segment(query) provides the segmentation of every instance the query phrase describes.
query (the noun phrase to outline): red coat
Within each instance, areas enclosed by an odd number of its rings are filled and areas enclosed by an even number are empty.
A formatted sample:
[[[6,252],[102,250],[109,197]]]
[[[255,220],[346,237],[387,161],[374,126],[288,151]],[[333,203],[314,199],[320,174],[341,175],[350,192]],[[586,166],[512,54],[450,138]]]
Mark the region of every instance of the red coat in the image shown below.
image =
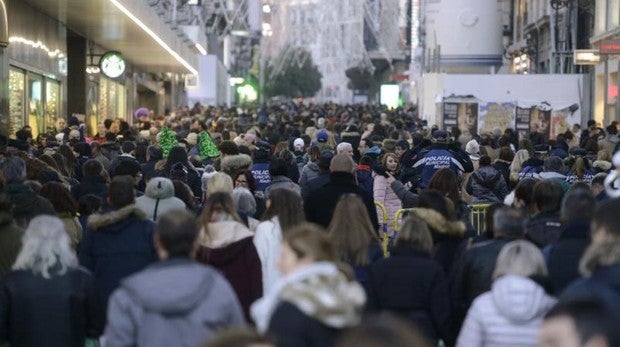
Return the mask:
[[[200,262],[212,266],[220,271],[229,282],[233,288],[238,298],[243,310],[247,321],[250,322],[249,308],[253,302],[262,297],[263,292],[261,263],[257,252],[253,242],[253,237],[251,234],[246,237],[212,248],[202,245],[199,249],[196,259]],[[221,222],[215,224],[226,223],[232,223],[241,224],[234,222]]]

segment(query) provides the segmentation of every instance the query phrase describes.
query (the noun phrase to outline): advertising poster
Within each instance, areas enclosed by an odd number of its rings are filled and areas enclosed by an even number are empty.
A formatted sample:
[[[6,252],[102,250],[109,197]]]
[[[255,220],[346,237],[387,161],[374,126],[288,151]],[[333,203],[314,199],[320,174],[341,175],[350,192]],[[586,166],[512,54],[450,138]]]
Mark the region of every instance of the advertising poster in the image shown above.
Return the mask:
[[[449,131],[458,124],[458,113],[459,103],[443,103],[443,130]]]
[[[530,128],[531,112],[532,108],[526,108],[516,107],[516,130],[520,137],[521,138],[526,137],[529,133]]]
[[[570,122],[569,117],[571,116],[571,112],[567,108],[559,110],[553,110],[551,113],[550,136],[551,139],[556,139],[557,135],[564,133],[570,128]]]
[[[478,103],[464,103],[458,103],[458,127],[462,134],[477,134],[478,126]]]
[[[503,132],[506,128],[514,128],[515,124],[515,103],[501,103],[489,102],[491,103],[481,104],[479,108],[478,127],[478,134],[492,133],[494,129],[499,129]]]
[[[531,112],[530,127],[530,132],[535,126],[538,130],[538,132],[542,134],[545,141],[548,141],[550,137],[551,110],[542,110],[538,108],[532,108]]]

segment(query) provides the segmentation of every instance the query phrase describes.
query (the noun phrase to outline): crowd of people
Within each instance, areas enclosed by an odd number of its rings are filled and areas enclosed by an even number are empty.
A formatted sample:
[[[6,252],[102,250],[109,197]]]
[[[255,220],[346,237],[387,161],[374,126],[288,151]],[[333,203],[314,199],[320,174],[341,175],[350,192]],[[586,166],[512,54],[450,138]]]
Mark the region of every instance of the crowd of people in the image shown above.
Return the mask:
[[[512,129],[497,129],[487,134],[460,133],[459,129],[441,129],[419,118],[413,106],[391,110],[379,106],[284,103],[251,110],[195,105],[158,117],[144,107],[137,110],[132,121],[106,119],[91,133],[75,116],[57,121],[55,129],[34,139],[27,125],[10,138],[0,137],[0,342],[16,346],[452,346],[619,346],[620,338],[614,322],[620,311],[620,201],[616,179],[620,165],[620,123],[614,122],[604,129],[591,120],[584,130],[577,125],[551,140],[534,127],[529,134],[518,134]],[[487,212],[484,220],[471,221],[472,205]]]

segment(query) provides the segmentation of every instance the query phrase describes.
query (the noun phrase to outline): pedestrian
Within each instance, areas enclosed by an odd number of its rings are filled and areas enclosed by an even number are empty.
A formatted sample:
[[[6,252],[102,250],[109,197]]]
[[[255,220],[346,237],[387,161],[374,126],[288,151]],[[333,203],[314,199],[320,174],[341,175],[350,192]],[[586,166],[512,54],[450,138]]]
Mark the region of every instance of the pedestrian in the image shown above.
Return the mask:
[[[371,311],[389,311],[408,319],[417,325],[430,339],[436,343],[441,339],[446,340],[449,336],[451,306],[447,278],[440,264],[431,257],[433,242],[429,229],[425,222],[415,215],[410,215],[400,229],[394,245],[390,252],[390,257],[379,261],[371,266],[368,287],[368,303],[367,308]]]
[[[372,264],[383,258],[383,252],[381,248],[381,242],[377,236],[377,232],[374,230],[363,201],[356,195],[350,194],[348,195],[343,195],[336,206],[332,220],[327,230],[331,241],[334,246],[339,260],[349,264],[354,270],[356,279],[364,286],[368,283],[369,269]]]
[[[305,346],[312,347],[332,346],[339,333],[345,329],[356,326],[360,322],[362,310],[366,300],[363,288],[355,281],[343,274],[335,264],[337,260],[336,254],[324,230],[309,224],[301,224],[284,235],[278,266],[284,277],[274,285],[274,289],[263,298],[252,305],[252,315],[259,331],[274,337],[278,346],[285,347]]]
[[[111,293],[116,289],[123,278],[143,269],[156,260],[156,255],[152,240],[154,225],[135,203],[134,180],[131,176],[117,176],[111,181],[109,189],[108,206],[100,212],[92,215],[88,218],[87,227],[84,231],[78,254],[81,265],[93,272],[97,285],[106,304]]]
[[[104,323],[104,312],[93,276],[86,270],[78,266],[78,261],[71,247],[69,238],[60,219],[54,216],[44,215],[33,218],[24,233],[23,244],[10,273],[3,278],[0,293],[0,344],[7,342],[12,346],[34,347],[39,346],[80,347],[85,346],[87,339],[98,339],[102,332]]]
[[[257,226],[254,238],[254,243],[260,259],[262,268],[262,276],[263,292],[268,293],[276,282],[280,279],[281,274],[277,267],[277,263],[280,252],[280,247],[283,234],[287,232],[305,220],[303,210],[301,197],[297,194],[290,190],[281,188],[272,190],[267,204],[268,206],[261,223]]]
[[[250,304],[261,297],[263,293],[261,265],[260,259],[253,241],[253,235],[242,222],[234,208],[233,200],[230,193],[216,192],[208,196],[200,220],[201,227],[198,242],[199,247],[196,259],[201,263],[212,266],[221,272],[231,285],[237,295],[247,321],[250,322],[249,311]]]
[[[182,210],[170,210],[159,217],[155,228],[154,241],[159,261],[125,279],[111,297],[108,312],[108,323],[104,336],[106,346],[168,346],[191,347],[214,338],[219,329],[244,326],[245,322],[239,302],[229,283],[215,269],[198,263],[194,260],[198,230],[194,215],[188,211]]]
[[[552,308],[556,301],[546,290],[544,280],[547,275],[547,271],[542,254],[535,246],[527,241],[520,240],[509,243],[503,247],[498,257],[493,274],[493,284],[490,291],[483,294],[475,299],[468,313],[456,343],[456,347],[483,346],[487,347],[496,346],[537,346],[538,331],[542,323],[543,316]]]

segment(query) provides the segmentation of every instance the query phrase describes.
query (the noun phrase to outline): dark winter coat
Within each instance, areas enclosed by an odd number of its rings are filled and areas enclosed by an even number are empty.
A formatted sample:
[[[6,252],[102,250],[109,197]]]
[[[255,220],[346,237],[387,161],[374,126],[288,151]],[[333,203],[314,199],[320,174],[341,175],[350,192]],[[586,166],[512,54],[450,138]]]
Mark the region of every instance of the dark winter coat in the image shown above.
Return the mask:
[[[530,218],[526,225],[526,238],[541,248],[545,247],[547,245],[555,243],[558,239],[560,234],[561,228],[560,216],[559,212],[541,212]]]
[[[615,311],[616,316],[620,315],[620,243],[611,241],[603,244],[595,245],[591,245],[586,251],[581,261],[580,269],[587,276],[572,283],[562,294],[560,300],[565,299],[587,297],[597,297],[603,300],[606,305]]]
[[[304,209],[306,218],[309,222],[316,223],[327,228],[332,218],[333,212],[341,196],[345,194],[355,194],[361,197],[368,211],[372,223],[376,230],[379,230],[377,215],[372,195],[357,186],[354,176],[350,173],[338,172],[334,172],[330,174],[330,182],[318,189],[311,192],[304,200]]]
[[[502,174],[502,176],[508,185],[509,190],[510,190],[515,187],[511,187],[510,174],[510,168],[511,162],[509,162],[502,160],[499,159],[494,162],[493,167]]]
[[[440,263],[445,273],[449,273],[454,262],[455,256],[458,252],[459,246],[464,239],[464,235],[466,230],[466,224],[459,220],[451,221],[447,219],[440,213],[434,210],[427,208],[415,208],[410,211],[427,223],[433,239],[433,245],[432,258]]]
[[[25,229],[32,218],[41,215],[56,215],[54,208],[50,202],[36,193],[28,185],[22,184],[8,184],[5,188],[4,192],[8,195],[13,207],[13,217],[17,225]]]
[[[5,277],[0,289],[0,345],[7,340],[11,346],[36,347],[42,346],[75,347],[84,347],[86,338],[97,338],[103,331],[105,311],[104,312],[94,279],[84,268],[69,268],[62,276],[55,271],[50,274],[51,278],[47,279],[28,270],[13,271]]]
[[[339,334],[341,330],[330,327],[323,324],[319,321],[305,314],[293,304],[283,300],[277,307],[274,312],[269,324],[269,334],[275,336],[278,347],[331,347]]]
[[[146,215],[135,205],[129,205],[124,207],[101,214],[92,214],[88,220],[88,226],[84,231],[79,253],[80,264],[92,271],[95,277],[97,286],[106,302],[111,294],[118,286],[122,279],[144,268],[158,259],[153,244],[154,223],[147,219]]]
[[[420,178],[420,182],[419,187],[426,188],[435,172],[444,168],[450,168],[459,178],[462,173],[467,173],[472,172],[474,168],[471,160],[466,153],[455,148],[450,148],[444,144],[434,144],[428,149],[422,150],[418,155],[416,161],[413,166]]]
[[[530,158],[522,163],[522,168],[518,175],[518,179],[521,180],[525,178],[533,178],[543,170],[544,161],[540,159],[536,158]]]
[[[234,292],[228,282],[214,269],[195,262],[187,258],[173,258],[153,264],[144,270],[125,279],[110,299],[108,314],[108,323],[105,335],[106,342],[111,346],[169,346],[190,347],[197,346],[213,338],[217,330],[235,327],[242,327],[245,323],[241,308]]]
[[[271,178],[269,172],[269,162],[255,162],[250,169],[254,178],[256,182],[256,190],[264,192],[271,184]]]
[[[563,291],[571,282],[579,278],[579,262],[585,250],[590,243],[590,227],[588,222],[576,222],[563,228],[556,243],[551,245],[548,251],[547,264],[549,274],[549,278],[555,289],[558,293]]]
[[[387,310],[401,315],[413,321],[430,337],[436,340],[447,335],[451,313],[451,309],[447,279],[440,264],[432,259],[429,254],[413,249],[408,246],[395,246],[391,252],[390,258],[381,260],[371,266],[369,282],[367,288],[368,295],[367,308],[372,311]]]
[[[87,177],[82,180],[78,185],[74,186],[71,190],[72,194],[77,202],[83,195],[92,194],[97,196],[103,198],[107,196],[107,185],[103,177]]]
[[[325,185],[330,182],[330,174],[329,172],[325,172],[320,174],[316,177],[306,182],[305,187],[302,187],[302,196],[305,200],[309,195],[310,193],[316,190],[317,190]]]
[[[507,185],[501,173],[492,166],[483,166],[474,172],[469,178],[466,189],[467,193],[473,197],[472,203],[476,204],[488,204],[502,202],[507,194],[509,193]]]
[[[499,253],[504,246],[514,240],[506,238],[496,238],[491,240],[474,244],[470,249],[465,252],[461,258],[457,260],[452,276],[452,295],[455,312],[455,323],[457,327],[456,333],[474,299],[481,294],[490,290],[492,282],[492,276]]]
[[[13,220],[13,217],[11,211],[0,211],[0,279],[2,279],[10,270],[21,248],[21,241],[23,234],[23,229],[17,226]]]
[[[374,190],[373,189],[374,181],[372,175],[372,171],[369,166],[359,165],[356,171],[356,177],[359,187],[370,194],[373,194]]]
[[[253,236],[247,228],[239,223],[232,221],[209,223],[209,232],[211,239],[207,240],[203,230],[199,241],[200,246],[196,259],[200,262],[212,266],[220,271],[232,286],[238,298],[247,321],[250,321],[249,306],[263,295],[261,262],[253,242]]]

